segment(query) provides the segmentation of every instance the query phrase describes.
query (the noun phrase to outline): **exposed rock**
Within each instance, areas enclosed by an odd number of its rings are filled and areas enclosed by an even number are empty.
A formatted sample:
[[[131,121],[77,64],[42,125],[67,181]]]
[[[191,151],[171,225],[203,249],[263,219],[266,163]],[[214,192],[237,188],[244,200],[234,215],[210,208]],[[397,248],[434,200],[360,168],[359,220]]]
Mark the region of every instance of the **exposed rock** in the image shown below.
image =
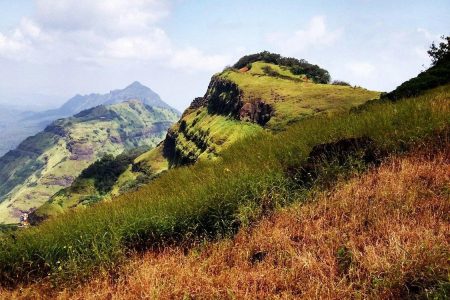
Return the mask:
[[[94,150],[93,147],[85,143],[81,143],[73,141],[72,141],[67,144],[68,149],[71,153],[72,154],[70,158],[72,160],[92,160],[94,154]]]
[[[49,175],[43,178],[43,179],[46,185],[54,185],[59,186],[66,187],[71,185],[75,178],[72,176],[62,176],[58,177],[53,175]]]
[[[270,119],[272,115],[273,111],[272,107],[268,104],[261,100],[256,100],[256,101],[245,103],[241,108],[239,112],[239,119],[243,121],[248,121],[260,124],[261,125],[265,125]]]
[[[238,85],[231,81],[215,76],[214,76],[209,84],[207,92],[204,98],[207,104],[208,112],[214,114],[230,115],[238,119],[240,110],[243,105],[243,94],[241,89],[239,89]]]
[[[55,134],[62,137],[66,137],[67,136],[67,132],[66,132],[64,127],[60,125],[55,122],[46,127],[44,131],[47,132]]]
[[[122,142],[122,140],[120,136],[111,135],[109,138],[112,143],[117,144],[121,144]]]
[[[206,97],[196,97],[191,103],[189,107],[189,109],[197,109],[203,106],[206,106],[207,102],[205,98]]]

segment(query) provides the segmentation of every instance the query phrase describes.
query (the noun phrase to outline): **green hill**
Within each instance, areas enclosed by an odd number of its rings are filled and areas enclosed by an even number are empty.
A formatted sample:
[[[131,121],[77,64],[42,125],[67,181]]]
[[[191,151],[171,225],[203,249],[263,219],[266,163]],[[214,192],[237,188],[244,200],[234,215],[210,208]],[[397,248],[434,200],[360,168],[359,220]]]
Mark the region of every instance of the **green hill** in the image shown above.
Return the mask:
[[[307,76],[314,73],[309,69],[326,71],[302,61],[302,66],[308,66],[308,70],[303,73],[293,67],[300,65],[298,60],[288,58],[289,64],[279,55],[263,52],[260,56],[242,59],[235,66],[240,66],[245,61],[245,69],[231,68],[213,76],[204,96],[195,99],[184,112],[180,120],[170,128],[163,143],[136,158],[121,175],[115,177],[115,184],[105,194],[95,188],[92,178],[78,178],[72,186],[61,191],[35,212],[35,216],[40,219],[60,213],[71,207],[82,206],[87,203],[97,202],[101,199],[108,199],[129,191],[145,184],[162,172],[172,167],[191,164],[199,160],[216,160],[222,151],[238,141],[257,136],[263,132],[277,133],[286,129],[289,125],[309,117],[320,115],[331,115],[346,111],[379,97],[379,93],[361,88],[317,83]],[[255,59],[262,59],[275,62],[271,63]]]
[[[9,152],[0,159],[0,223],[17,223],[22,213],[32,211],[47,201],[50,197],[61,189],[70,185],[83,169],[105,155],[118,155],[127,150],[142,146],[149,148],[153,147],[162,140],[167,129],[178,117],[177,113],[173,110],[148,106],[139,101],[132,100],[108,106],[98,106],[81,112],[73,117],[56,120],[43,131],[25,140],[14,150]]]

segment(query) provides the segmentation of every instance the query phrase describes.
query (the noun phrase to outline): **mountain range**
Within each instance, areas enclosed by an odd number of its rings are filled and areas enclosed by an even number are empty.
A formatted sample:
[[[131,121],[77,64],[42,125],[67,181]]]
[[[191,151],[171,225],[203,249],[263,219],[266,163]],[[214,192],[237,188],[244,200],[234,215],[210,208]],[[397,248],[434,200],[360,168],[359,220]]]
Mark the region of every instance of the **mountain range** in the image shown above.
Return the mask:
[[[25,139],[13,150],[8,151],[0,160],[0,223],[16,223],[21,215],[40,206],[61,189],[70,185],[79,174],[92,163],[106,155],[116,155],[139,148],[148,149],[157,145],[165,136],[167,129],[179,118],[179,113],[161,100],[159,96],[147,87],[136,82],[122,90],[117,90],[105,95],[92,94],[87,96],[75,96],[59,109],[29,116],[23,123],[35,125],[35,130],[52,119],[74,113],[71,117],[59,118],[47,125],[45,129]]]
[[[53,121],[60,118],[68,117],[90,108],[100,105],[107,105],[114,104],[133,99],[139,99],[144,103],[153,107],[157,107],[174,110],[169,105],[162,101],[159,95],[149,88],[136,81],[122,89],[114,90],[106,94],[93,93],[88,95],[77,95],[73,97],[66,102],[59,108],[40,112],[28,112],[12,108],[7,108],[1,109],[0,120],[0,155],[4,154],[9,150],[13,149],[23,140],[27,137],[35,134],[42,130]]]

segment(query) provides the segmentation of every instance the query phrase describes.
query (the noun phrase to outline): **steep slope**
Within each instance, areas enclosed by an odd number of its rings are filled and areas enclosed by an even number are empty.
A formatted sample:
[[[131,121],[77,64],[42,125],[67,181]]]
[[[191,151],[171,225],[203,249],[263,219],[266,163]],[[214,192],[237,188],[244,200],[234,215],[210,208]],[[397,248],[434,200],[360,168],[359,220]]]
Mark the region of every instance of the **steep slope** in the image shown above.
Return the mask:
[[[394,90],[382,96],[385,99],[394,100],[398,100],[405,97],[409,97],[418,95],[432,88],[450,83],[450,35],[443,39],[438,48],[433,44],[428,53],[431,57],[433,61],[432,66],[415,77],[410,79],[403,83]]]
[[[17,222],[22,212],[32,210],[41,205],[62,188],[69,186],[80,173],[84,169],[99,158],[107,154],[117,155],[125,150],[135,148],[140,146],[153,147],[163,138],[168,127],[178,118],[178,114],[173,110],[145,105],[140,100],[132,100],[122,103],[106,106],[98,106],[81,112],[73,117],[57,120],[50,125],[42,132],[23,141],[16,149],[9,152],[0,159],[0,223]]]
[[[220,92],[220,86],[238,86],[238,84],[220,78],[212,83],[210,96],[219,93],[216,98],[205,97],[194,103],[192,110],[203,109],[211,116],[217,116],[262,128],[258,135],[236,141],[219,151],[219,160],[197,159],[197,163],[179,168],[172,168],[138,190],[120,195],[114,201],[101,203],[87,210],[75,210],[49,220],[38,226],[0,235],[0,284],[5,286],[47,278],[52,284],[76,280],[89,280],[99,274],[109,274],[110,281],[117,282],[119,266],[135,251],[169,249],[170,245],[176,244],[187,247],[201,245],[210,238],[218,238],[232,235],[241,227],[250,226],[265,216],[269,216],[278,208],[308,199],[313,191],[330,189],[339,179],[343,180],[377,166],[389,155],[398,155],[428,142],[448,148],[450,85],[441,86],[418,97],[394,102],[376,101],[349,112],[336,113],[317,112],[310,117],[306,115],[301,121],[285,127],[274,135],[277,123],[270,125],[271,120],[276,120],[276,102],[266,103],[275,108],[274,113],[266,114],[267,110],[243,110],[243,116],[255,121],[242,122],[240,112],[247,103],[249,108],[265,106],[257,102],[235,101],[235,88]],[[268,70],[266,75],[251,74],[248,70],[226,70],[240,76],[238,72],[255,79],[267,77],[272,80],[288,80],[304,86],[311,83],[294,80],[295,76],[308,75],[292,73],[292,79],[284,79]],[[361,225],[351,230],[355,239],[360,238],[364,229],[372,230],[372,222],[352,223],[351,214],[342,211],[341,220],[344,227],[351,224]],[[399,199],[399,193],[393,193],[393,200],[406,200],[405,205],[392,204],[393,216],[413,210],[410,200],[413,193],[407,189],[405,199]],[[345,245],[337,253],[338,263],[343,263],[344,276],[338,282],[346,282],[350,256],[347,249],[354,245]],[[408,290],[427,276],[400,278]],[[386,268],[382,267],[376,277],[368,276],[368,283],[377,285]],[[375,249],[382,245],[376,243],[382,239],[387,230],[379,230],[375,236]],[[444,186],[431,191],[448,198],[448,188]],[[426,177],[419,176],[428,193],[433,183]],[[331,223],[326,220],[318,223],[318,235],[323,234],[320,230]],[[256,251],[253,262],[263,261],[265,254]],[[212,268],[209,279],[221,281],[216,270]],[[389,217],[384,228],[391,229],[395,225]],[[415,270],[428,270],[435,274],[431,264]],[[402,257],[408,259],[412,256],[399,247]],[[336,216],[333,209],[328,209],[326,204],[325,209],[331,218]],[[439,204],[431,208],[432,215],[443,207]],[[285,257],[283,251],[276,261],[282,265]],[[357,204],[355,217],[362,217]],[[310,221],[321,220],[314,213]],[[412,227],[418,226],[417,220],[412,218]],[[409,242],[412,236],[405,234],[403,238]],[[358,281],[351,287],[362,287]],[[319,244],[331,241],[326,237]],[[413,265],[424,260],[414,259]],[[381,190],[381,200],[387,194]],[[321,273],[323,277],[330,278],[327,273]],[[245,99],[245,89],[243,95],[237,99]],[[347,200],[356,196],[350,193]],[[393,245],[398,246],[397,240],[393,240]],[[247,283],[239,281],[241,287]],[[181,122],[175,126],[184,127]],[[366,202],[373,203],[370,197]]]
[[[171,128],[163,144],[150,152],[144,154],[135,161],[141,168],[157,173],[169,166],[188,164],[203,158],[214,158],[224,149],[238,140],[255,135],[265,129],[275,132],[284,130],[288,125],[309,117],[317,115],[330,115],[334,113],[345,111],[379,97],[379,92],[369,91],[362,88],[315,83],[308,74],[294,74],[292,67],[274,64],[261,61],[255,61],[241,69],[231,68],[213,76],[204,97],[196,98],[184,112],[180,121]],[[165,159],[167,163],[161,163]]]
[[[33,135],[41,131],[52,122],[60,118],[68,117],[90,108],[100,105],[105,105],[116,104],[128,100],[137,99],[152,107],[158,107],[176,111],[160,99],[160,96],[149,88],[143,85],[138,82],[134,82],[123,89],[114,90],[106,94],[98,94],[94,93],[87,95],[77,95],[70,99],[58,109],[49,110],[41,112],[16,113],[12,119],[0,121],[0,126],[3,130],[0,131],[0,156],[8,151],[13,149],[22,141],[29,136]]]

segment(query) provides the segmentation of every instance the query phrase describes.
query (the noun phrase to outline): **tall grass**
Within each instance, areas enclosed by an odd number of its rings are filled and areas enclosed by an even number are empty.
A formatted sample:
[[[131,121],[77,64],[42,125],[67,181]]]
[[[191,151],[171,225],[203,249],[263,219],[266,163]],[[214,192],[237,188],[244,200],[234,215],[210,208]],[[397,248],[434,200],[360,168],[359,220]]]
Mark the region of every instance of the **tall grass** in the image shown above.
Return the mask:
[[[73,211],[51,219],[39,226],[0,237],[0,281],[5,284],[34,280],[48,275],[56,279],[82,279],[94,271],[108,270],[137,248],[161,245],[197,237],[221,236],[232,233],[239,225],[244,212],[243,207],[251,207],[252,203],[271,203],[275,201],[289,201],[291,181],[285,175],[286,166],[303,164],[314,145],[344,138],[366,136],[372,138],[380,149],[390,153],[404,150],[425,138],[448,128],[450,117],[449,103],[450,95],[450,86],[445,86],[423,96],[394,103],[375,104],[360,112],[336,115],[331,117],[312,118],[295,125],[276,135],[265,133],[247,139],[232,146],[222,154],[222,158],[213,162],[203,161],[195,165],[171,170],[139,190],[122,196],[111,202],[102,203],[89,209]]]

